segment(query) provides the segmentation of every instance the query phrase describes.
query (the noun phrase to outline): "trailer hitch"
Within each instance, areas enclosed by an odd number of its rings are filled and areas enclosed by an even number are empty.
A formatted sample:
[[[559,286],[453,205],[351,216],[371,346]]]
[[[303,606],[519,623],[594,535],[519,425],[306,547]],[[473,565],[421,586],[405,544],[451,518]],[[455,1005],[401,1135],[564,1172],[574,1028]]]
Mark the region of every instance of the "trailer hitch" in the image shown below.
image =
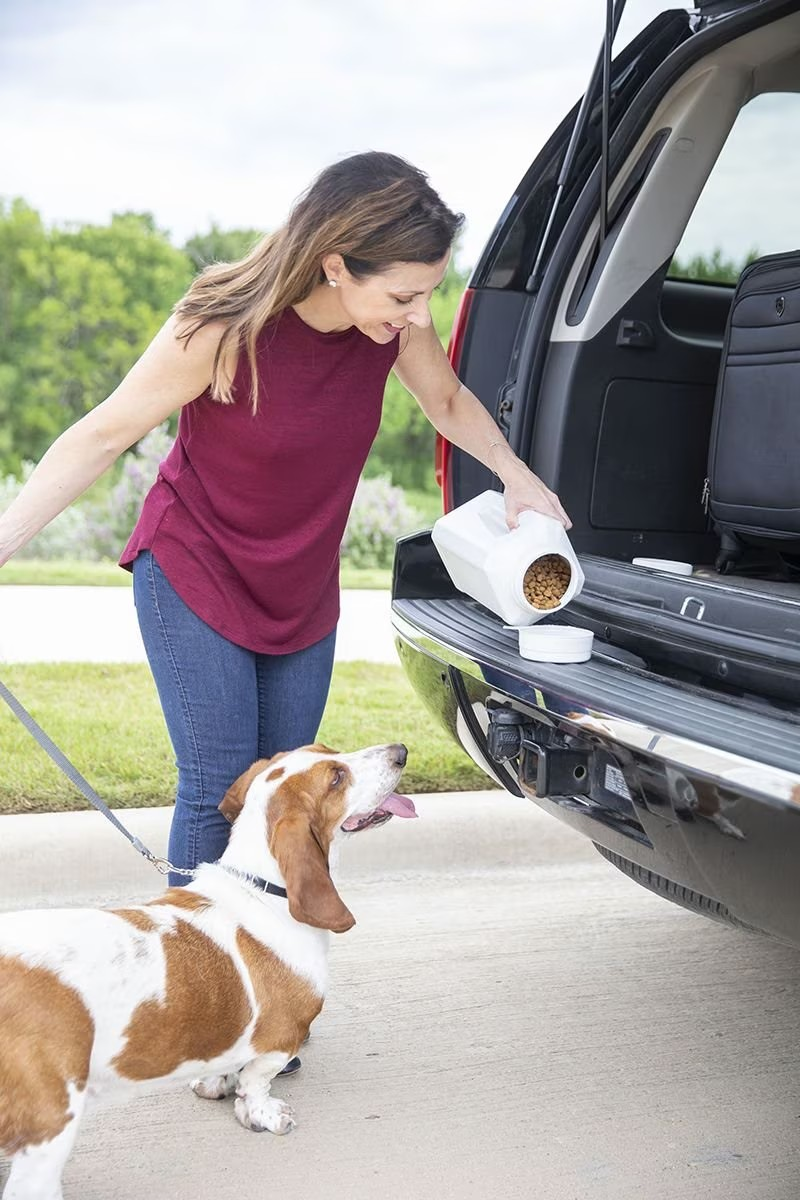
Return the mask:
[[[590,786],[590,766],[591,752],[569,744],[555,729],[535,721],[511,708],[500,706],[488,707],[489,725],[487,733],[487,749],[492,758],[499,762],[506,762],[512,758],[519,758],[518,774],[522,784],[533,788],[539,797],[569,797],[588,794]]]

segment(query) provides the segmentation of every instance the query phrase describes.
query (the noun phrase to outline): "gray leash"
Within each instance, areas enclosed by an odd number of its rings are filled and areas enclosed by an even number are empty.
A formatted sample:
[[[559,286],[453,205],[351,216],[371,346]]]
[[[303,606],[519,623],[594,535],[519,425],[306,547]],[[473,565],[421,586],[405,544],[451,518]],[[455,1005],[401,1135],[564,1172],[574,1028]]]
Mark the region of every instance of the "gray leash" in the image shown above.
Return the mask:
[[[43,749],[90,803],[108,819],[126,838],[137,851],[141,854],[162,874],[166,874],[170,871],[185,876],[195,876],[195,870],[174,867],[167,859],[156,856],[143,844],[141,840],[130,833],[91,786],[10,691],[0,679],[0,696]]]

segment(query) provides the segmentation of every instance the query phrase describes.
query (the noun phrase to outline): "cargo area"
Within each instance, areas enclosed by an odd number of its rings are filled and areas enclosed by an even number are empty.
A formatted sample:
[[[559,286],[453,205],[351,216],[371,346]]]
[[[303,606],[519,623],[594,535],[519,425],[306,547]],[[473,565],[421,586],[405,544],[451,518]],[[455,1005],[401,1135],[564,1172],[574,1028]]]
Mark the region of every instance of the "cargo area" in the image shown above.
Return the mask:
[[[674,576],[607,559],[582,556],[586,582],[583,592],[570,605],[569,619],[593,629],[596,640],[636,653],[653,669],[674,679],[701,685],[721,695],[733,696],[795,710],[800,696],[800,584],[776,577],[752,578],[718,573],[712,565],[696,567],[691,577]]]
[[[398,543],[392,607],[396,626],[406,621],[419,645],[445,662],[464,657],[474,664],[475,674],[498,688],[518,695],[521,686],[552,690],[568,703],[608,709],[621,717],[652,724],[665,731],[702,740],[705,744],[745,756],[752,753],[765,763],[789,771],[800,771],[800,715],[788,705],[766,702],[761,696],[698,685],[698,679],[678,678],[680,672],[662,672],[655,663],[620,646],[596,638],[591,662],[570,665],[527,662],[520,657],[514,633],[504,629],[501,620],[475,601],[458,592],[447,577],[428,533],[420,533]],[[585,614],[576,610],[575,602],[558,617],[585,625]]]

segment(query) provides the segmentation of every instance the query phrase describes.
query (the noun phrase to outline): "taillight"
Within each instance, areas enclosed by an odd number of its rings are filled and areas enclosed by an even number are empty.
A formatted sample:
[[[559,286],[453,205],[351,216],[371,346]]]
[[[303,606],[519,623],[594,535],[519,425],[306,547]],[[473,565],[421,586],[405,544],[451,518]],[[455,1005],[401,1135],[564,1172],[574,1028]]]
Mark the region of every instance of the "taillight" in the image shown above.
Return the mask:
[[[435,445],[435,475],[436,481],[442,492],[443,512],[449,512],[453,507],[453,493],[451,473],[452,444],[437,431]],[[454,370],[458,375],[465,332],[474,293],[472,289],[465,289],[460,299],[453,323],[447,354]]]
[[[435,446],[434,469],[436,482],[442,491],[443,512],[448,512],[452,506],[452,492],[449,477],[452,444],[437,432],[435,436]]]

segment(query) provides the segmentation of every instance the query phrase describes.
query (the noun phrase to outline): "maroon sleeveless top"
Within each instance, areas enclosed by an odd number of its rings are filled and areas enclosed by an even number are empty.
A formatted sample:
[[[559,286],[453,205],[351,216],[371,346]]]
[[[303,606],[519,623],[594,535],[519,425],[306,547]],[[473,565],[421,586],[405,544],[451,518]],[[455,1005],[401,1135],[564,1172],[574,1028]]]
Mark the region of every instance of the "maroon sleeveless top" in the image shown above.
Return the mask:
[[[289,307],[260,334],[257,345],[259,409],[253,416],[250,400],[250,371],[246,353],[241,352],[233,384],[234,404],[214,402],[208,390],[181,410],[177,437],[144,503],[142,513],[119,563],[129,568],[139,552],[149,548],[177,593],[202,620],[231,641],[255,652],[287,654],[316,643],[335,629],[339,614],[338,566],[340,545],[360,473],[379,426],[384,388],[398,349],[397,339],[382,346],[353,327],[340,333],[318,333]]]

